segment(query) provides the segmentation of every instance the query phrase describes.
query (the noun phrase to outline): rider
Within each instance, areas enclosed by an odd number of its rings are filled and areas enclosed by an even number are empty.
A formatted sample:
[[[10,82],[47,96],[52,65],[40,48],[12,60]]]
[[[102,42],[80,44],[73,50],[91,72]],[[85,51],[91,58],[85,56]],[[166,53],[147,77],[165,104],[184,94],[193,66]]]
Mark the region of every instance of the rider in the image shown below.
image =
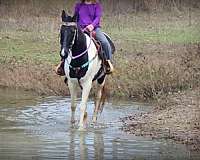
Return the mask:
[[[102,14],[102,7],[99,2],[98,2],[95,0],[81,0],[81,2],[77,3],[76,2],[74,14],[77,15],[78,19],[78,23],[81,28],[81,29],[86,30],[90,32],[95,31],[96,33],[96,38],[102,45],[103,51],[105,52],[104,54],[104,58],[105,58],[108,65],[109,65],[107,69],[107,73],[112,73],[114,69],[112,63],[111,64],[112,52],[111,47],[108,40],[107,39],[104,34],[101,30],[100,26],[100,22]],[[62,64],[61,62],[57,68],[57,72]]]

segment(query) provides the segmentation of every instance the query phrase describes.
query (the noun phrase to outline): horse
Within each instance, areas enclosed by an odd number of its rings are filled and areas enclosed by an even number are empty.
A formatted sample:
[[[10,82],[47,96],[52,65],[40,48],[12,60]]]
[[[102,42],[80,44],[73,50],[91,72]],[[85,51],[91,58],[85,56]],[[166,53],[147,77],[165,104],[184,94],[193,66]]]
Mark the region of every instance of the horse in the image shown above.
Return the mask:
[[[87,112],[86,112],[88,97],[94,81],[97,81],[97,91],[94,110],[92,118],[93,123],[96,123],[97,119],[98,113],[102,112],[105,99],[105,88],[106,74],[103,68],[103,61],[98,55],[98,51],[93,40],[92,39],[91,35],[84,33],[77,23],[77,19],[76,15],[72,16],[67,15],[65,11],[63,10],[61,15],[62,19],[62,24],[60,30],[60,41],[61,49],[60,53],[61,57],[65,59],[64,64],[64,69],[65,75],[67,79],[67,83],[71,97],[71,123],[74,124],[75,122],[75,115],[76,105],[77,91],[79,87],[81,88],[80,117],[79,126],[79,130],[84,130],[87,122]]]

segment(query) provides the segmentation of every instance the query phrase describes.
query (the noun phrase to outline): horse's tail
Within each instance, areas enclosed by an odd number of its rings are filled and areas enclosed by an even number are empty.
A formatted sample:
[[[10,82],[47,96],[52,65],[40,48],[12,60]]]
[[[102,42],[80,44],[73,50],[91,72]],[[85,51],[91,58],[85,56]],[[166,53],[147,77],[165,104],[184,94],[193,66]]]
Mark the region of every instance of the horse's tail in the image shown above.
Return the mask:
[[[102,92],[99,105],[98,112],[99,110],[101,114],[102,113],[106,99],[108,95],[108,90],[106,86],[106,82],[102,88],[102,91],[100,92]]]

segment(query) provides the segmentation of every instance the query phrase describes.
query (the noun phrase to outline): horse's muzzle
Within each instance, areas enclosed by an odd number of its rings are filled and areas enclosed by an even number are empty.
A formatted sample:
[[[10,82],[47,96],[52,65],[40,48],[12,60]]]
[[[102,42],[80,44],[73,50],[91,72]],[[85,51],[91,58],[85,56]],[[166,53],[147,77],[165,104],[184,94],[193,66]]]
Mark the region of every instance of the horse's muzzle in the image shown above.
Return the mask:
[[[60,56],[63,58],[67,58],[68,57],[69,49],[67,48],[62,48],[61,53],[60,51]]]

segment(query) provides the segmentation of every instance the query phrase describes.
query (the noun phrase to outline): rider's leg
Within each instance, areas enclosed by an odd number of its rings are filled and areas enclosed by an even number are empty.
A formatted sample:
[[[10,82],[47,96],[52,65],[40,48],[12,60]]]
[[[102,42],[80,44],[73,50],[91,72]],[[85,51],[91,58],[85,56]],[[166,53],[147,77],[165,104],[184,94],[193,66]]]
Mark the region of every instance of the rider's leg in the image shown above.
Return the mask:
[[[108,40],[107,39],[103,33],[100,28],[96,28],[95,30],[96,32],[96,36],[97,40],[99,40],[102,45],[103,50],[105,59],[106,59],[107,65],[110,67],[107,69],[107,73],[112,73],[114,69],[112,64],[111,62],[112,56],[112,52],[111,47]]]

